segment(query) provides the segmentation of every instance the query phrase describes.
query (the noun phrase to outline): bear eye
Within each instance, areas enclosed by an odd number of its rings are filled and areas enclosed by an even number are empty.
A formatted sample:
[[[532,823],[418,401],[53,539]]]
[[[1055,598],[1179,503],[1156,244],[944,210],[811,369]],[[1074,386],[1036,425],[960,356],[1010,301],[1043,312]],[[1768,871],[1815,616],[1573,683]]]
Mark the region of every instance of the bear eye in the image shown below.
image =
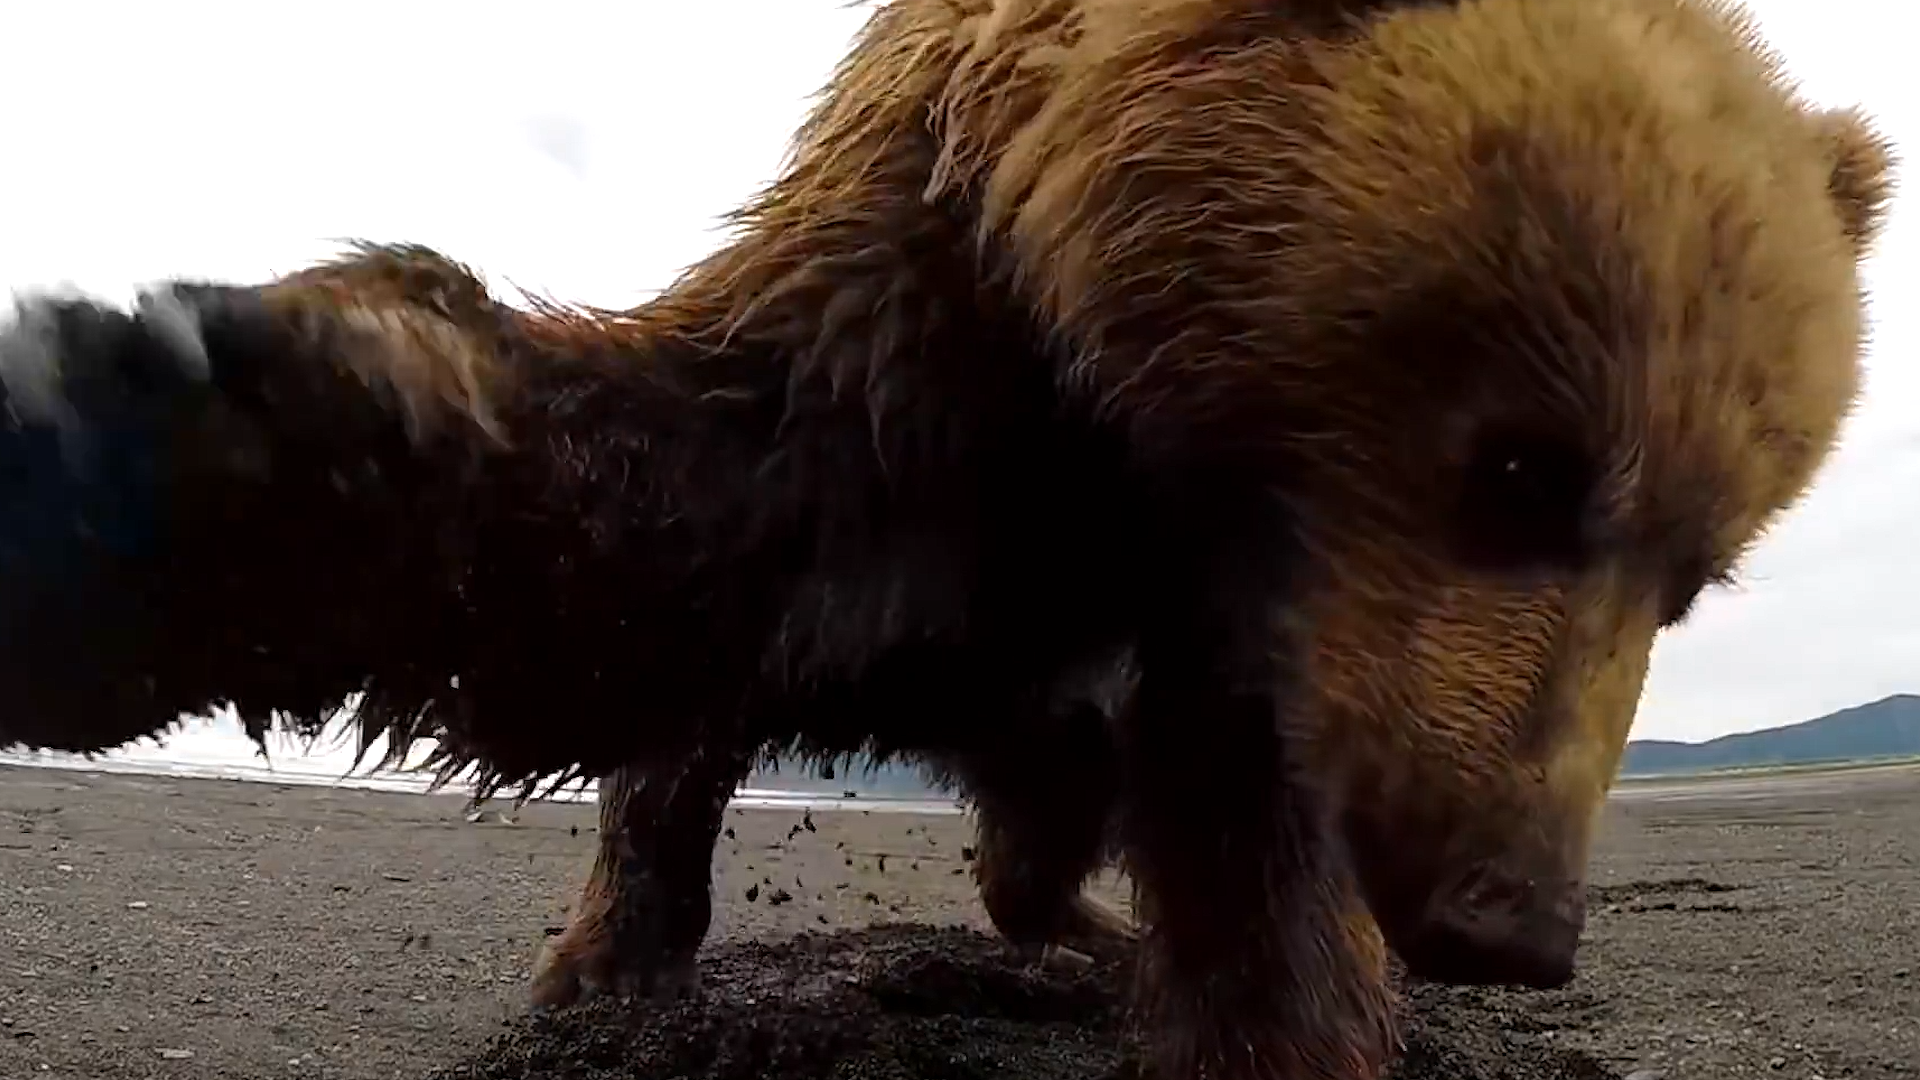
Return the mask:
[[[1496,570],[1539,568],[1572,569],[1587,556],[1587,513],[1594,486],[1593,468],[1581,448],[1562,439],[1525,433],[1493,432],[1481,437],[1467,461],[1461,478],[1459,515],[1462,526],[1463,554],[1468,562]]]

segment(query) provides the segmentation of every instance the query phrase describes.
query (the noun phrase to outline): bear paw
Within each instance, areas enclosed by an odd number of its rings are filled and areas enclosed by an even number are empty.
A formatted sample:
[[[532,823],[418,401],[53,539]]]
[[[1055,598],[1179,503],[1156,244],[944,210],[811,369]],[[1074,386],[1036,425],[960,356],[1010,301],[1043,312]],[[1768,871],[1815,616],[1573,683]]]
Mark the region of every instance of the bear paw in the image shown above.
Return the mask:
[[[567,1007],[604,996],[651,1002],[671,1001],[699,992],[698,966],[694,956],[667,958],[623,949],[603,920],[575,919],[564,930],[546,940],[536,960],[530,994],[532,1007],[537,1011]]]

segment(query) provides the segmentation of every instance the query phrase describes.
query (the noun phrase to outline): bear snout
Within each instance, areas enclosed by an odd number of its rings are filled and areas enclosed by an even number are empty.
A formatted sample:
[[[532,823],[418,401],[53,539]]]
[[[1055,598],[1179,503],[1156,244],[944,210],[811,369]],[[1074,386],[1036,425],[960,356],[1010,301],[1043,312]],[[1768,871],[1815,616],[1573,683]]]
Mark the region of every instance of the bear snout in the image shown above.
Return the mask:
[[[1564,986],[1573,979],[1577,949],[1586,919],[1585,883],[1560,876],[1538,880],[1490,863],[1476,868],[1455,885],[1437,895],[1412,933],[1397,949],[1411,974],[1429,981],[1462,986],[1505,985],[1545,990]]]

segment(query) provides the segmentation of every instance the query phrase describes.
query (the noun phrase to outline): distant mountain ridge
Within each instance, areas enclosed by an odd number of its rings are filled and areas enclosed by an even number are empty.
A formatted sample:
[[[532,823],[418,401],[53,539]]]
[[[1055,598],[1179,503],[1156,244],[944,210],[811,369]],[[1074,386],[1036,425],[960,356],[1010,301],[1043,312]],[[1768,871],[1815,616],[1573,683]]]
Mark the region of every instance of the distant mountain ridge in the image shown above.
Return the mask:
[[[1920,755],[1920,695],[1900,694],[1795,724],[1725,736],[1698,743],[1658,740],[1633,740],[1627,746],[1620,775],[1644,777],[1737,768],[1834,763]],[[833,778],[822,777],[793,762],[782,762],[777,769],[756,771],[745,786],[836,795],[849,791],[875,798],[939,798],[945,794],[931,788],[916,766],[890,763],[876,767],[860,756],[835,770]]]
[[[1734,768],[1831,763],[1920,755],[1920,695],[1900,694],[1791,725],[1729,735],[1698,743],[1640,739],[1628,743],[1621,771],[1622,776],[1653,776]]]

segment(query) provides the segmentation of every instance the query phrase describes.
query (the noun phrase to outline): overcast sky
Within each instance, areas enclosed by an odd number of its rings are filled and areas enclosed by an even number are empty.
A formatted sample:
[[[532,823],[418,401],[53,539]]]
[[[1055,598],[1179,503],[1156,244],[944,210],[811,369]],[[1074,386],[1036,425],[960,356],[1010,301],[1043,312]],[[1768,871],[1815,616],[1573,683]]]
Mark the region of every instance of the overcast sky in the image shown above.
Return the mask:
[[[728,0],[518,4],[333,2],[320,7],[197,0],[142,5],[64,0],[56,4],[8,4],[0,15],[0,93],[10,150],[0,172],[0,287],[69,283],[117,298],[138,283],[178,274],[253,282],[335,251],[337,237],[424,242],[476,266],[497,282],[599,305],[626,306],[645,298],[713,245],[715,219],[774,173],[793,125],[866,14],[837,0]],[[1636,735],[1691,739],[1783,723],[1920,686],[1920,559],[1920,370],[1911,359],[1920,339],[1912,286],[1920,272],[1920,227],[1910,201],[1898,211],[1869,276],[1878,299],[1867,395],[1842,451],[1815,492],[1756,554],[1741,590],[1714,596],[1660,643]],[[1904,36],[1886,23],[1890,0],[1754,0],[1764,28],[1815,101],[1866,104],[1900,145],[1920,145],[1920,86]]]

